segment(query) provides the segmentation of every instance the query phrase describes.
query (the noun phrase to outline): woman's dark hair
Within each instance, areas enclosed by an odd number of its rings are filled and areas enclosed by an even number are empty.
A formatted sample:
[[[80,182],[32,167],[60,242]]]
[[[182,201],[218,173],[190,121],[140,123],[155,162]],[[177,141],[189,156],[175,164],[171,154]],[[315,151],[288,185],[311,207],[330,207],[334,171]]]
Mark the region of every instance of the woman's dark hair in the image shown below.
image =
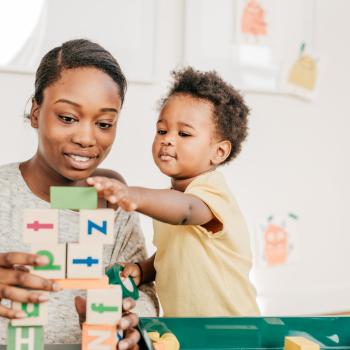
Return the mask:
[[[241,149],[241,145],[248,133],[248,119],[249,109],[240,93],[236,89],[226,82],[214,71],[204,72],[197,70],[190,67],[180,70],[172,72],[173,82],[167,95],[160,102],[160,109],[164,106],[170,97],[176,94],[186,94],[192,97],[208,101],[213,105],[213,119],[216,126],[216,131],[220,138],[230,141],[231,145],[231,152],[224,162],[226,163],[235,158]]]
[[[116,59],[106,50],[98,44],[85,39],[78,39],[65,42],[62,45],[51,50],[43,57],[36,72],[34,100],[40,105],[43,100],[43,93],[46,88],[60,79],[61,72],[66,69],[71,69],[83,67],[94,67],[102,71],[111,77],[118,86],[122,103],[123,103],[127,85],[126,79]]]

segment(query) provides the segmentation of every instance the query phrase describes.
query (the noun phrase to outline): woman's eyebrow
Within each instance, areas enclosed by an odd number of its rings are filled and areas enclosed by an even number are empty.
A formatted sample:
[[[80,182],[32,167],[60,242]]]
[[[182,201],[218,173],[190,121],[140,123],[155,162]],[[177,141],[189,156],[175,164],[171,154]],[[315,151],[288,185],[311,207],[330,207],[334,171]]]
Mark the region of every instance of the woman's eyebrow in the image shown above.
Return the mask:
[[[81,105],[75,102],[65,99],[59,99],[53,104],[62,103],[66,103],[72,105],[76,107],[81,108]],[[100,111],[103,112],[108,112],[119,113],[118,109],[110,107],[106,107],[108,108],[101,108]]]

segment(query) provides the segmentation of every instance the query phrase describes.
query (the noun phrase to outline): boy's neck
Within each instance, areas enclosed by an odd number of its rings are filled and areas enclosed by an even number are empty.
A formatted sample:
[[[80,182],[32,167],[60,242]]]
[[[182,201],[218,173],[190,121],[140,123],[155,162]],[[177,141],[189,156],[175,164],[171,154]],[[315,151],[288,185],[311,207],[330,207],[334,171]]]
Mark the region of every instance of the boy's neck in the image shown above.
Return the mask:
[[[215,170],[216,168],[217,167],[213,167],[201,173],[199,173],[192,177],[188,178],[183,178],[179,179],[175,178],[171,178],[171,188],[178,191],[184,192],[191,182],[199,176],[204,174]]]

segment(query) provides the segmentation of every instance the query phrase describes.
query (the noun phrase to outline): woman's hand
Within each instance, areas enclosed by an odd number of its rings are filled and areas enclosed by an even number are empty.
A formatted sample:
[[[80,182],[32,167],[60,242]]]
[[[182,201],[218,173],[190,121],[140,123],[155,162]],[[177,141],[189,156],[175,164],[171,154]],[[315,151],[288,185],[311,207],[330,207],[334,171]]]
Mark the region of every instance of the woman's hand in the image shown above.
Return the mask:
[[[135,305],[135,301],[131,298],[124,298],[122,304],[123,314],[118,326],[118,329],[123,331],[125,337],[118,343],[117,350],[138,350],[138,343],[140,339],[140,335],[136,328],[138,321],[138,316],[130,311]],[[75,304],[77,312],[78,312],[80,325],[85,322],[86,316],[86,301],[84,298],[77,296],[75,299]]]
[[[112,204],[116,204],[124,210],[127,211],[135,211],[138,207],[138,201],[139,199],[136,190],[115,179],[105,177],[95,176],[87,179],[88,184],[95,187],[97,191],[99,196],[102,197]]]
[[[0,299],[7,299],[11,301],[15,301],[25,303],[40,303],[48,300],[48,296],[39,291],[56,291],[60,290],[59,286],[55,283],[47,279],[32,274],[23,266],[43,266],[49,263],[47,257],[38,255],[20,252],[11,252],[7,253],[0,253]],[[0,305],[0,316],[11,319],[25,317],[25,314],[21,311],[16,311],[2,305]],[[29,289],[34,289],[38,291],[32,291]]]

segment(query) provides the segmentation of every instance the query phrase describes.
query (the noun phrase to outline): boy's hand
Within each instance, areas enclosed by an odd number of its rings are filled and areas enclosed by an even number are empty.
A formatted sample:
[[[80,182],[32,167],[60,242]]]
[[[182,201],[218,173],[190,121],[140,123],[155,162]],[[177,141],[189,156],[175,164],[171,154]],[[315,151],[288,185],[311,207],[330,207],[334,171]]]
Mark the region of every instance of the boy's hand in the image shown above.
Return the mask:
[[[124,268],[120,275],[121,277],[126,278],[130,276],[131,277],[134,279],[136,285],[138,286],[141,284],[142,274],[139,265],[132,263],[120,263],[120,265],[124,266]]]
[[[91,177],[87,179],[87,183],[95,187],[97,191],[99,196],[102,197],[112,204],[116,204],[124,210],[127,211],[133,211],[137,209],[138,205],[138,197],[134,191],[126,185],[119,181],[118,180],[105,177],[95,176],[97,177]]]

